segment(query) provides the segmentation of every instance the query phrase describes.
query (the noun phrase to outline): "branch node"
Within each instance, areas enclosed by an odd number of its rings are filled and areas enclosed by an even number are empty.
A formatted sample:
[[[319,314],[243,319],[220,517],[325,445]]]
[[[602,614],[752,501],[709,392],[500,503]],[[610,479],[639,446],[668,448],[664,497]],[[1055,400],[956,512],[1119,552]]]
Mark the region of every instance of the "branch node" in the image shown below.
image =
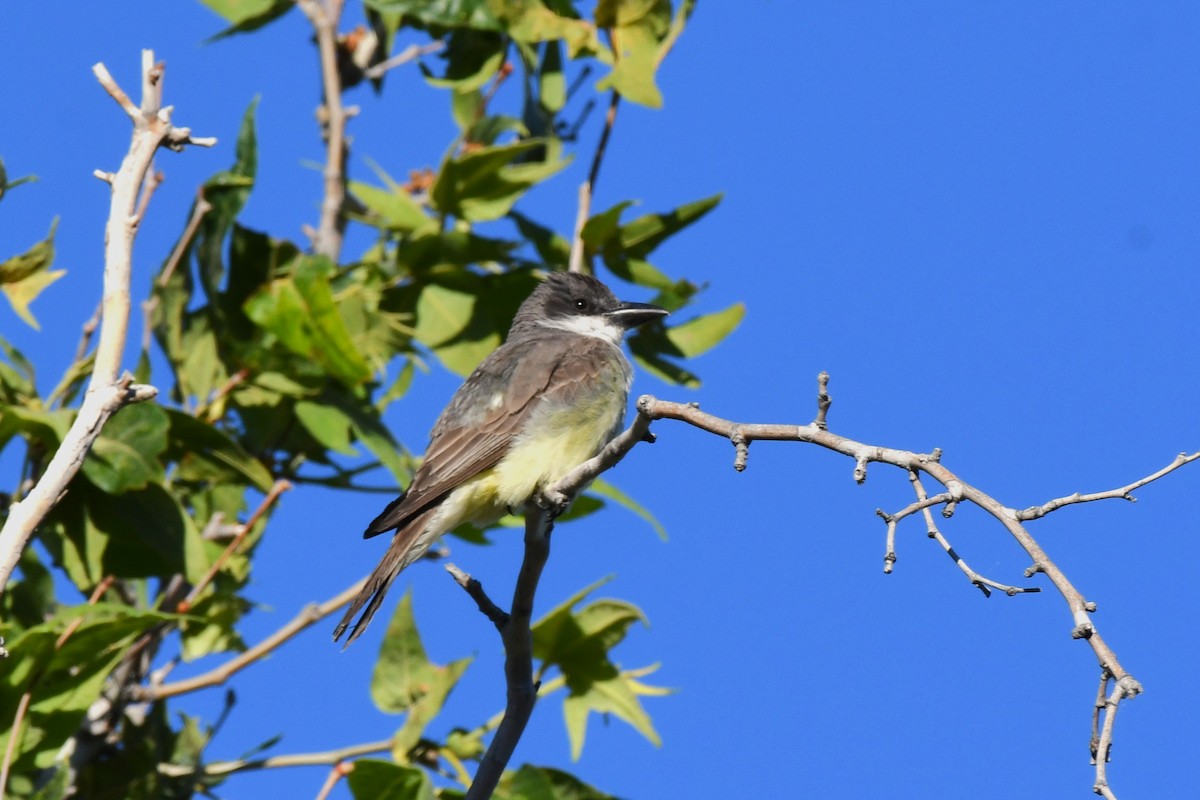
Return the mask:
[[[741,428],[735,427],[731,433],[730,439],[734,446],[736,452],[733,467],[739,473],[744,471],[747,465],[749,445],[749,441]]]
[[[856,484],[862,485],[865,481],[867,477],[867,467],[868,459],[866,455],[860,455],[856,457],[855,467],[853,473],[853,477]]]
[[[1024,575],[1026,578],[1030,578],[1039,573],[1044,571],[1043,567],[1039,563],[1035,563],[1024,570]]]
[[[115,179],[116,175],[113,173],[97,169],[92,172],[94,176],[102,181],[111,185]]]
[[[1090,601],[1084,604],[1084,610],[1090,613],[1094,613],[1097,609],[1097,603]]]

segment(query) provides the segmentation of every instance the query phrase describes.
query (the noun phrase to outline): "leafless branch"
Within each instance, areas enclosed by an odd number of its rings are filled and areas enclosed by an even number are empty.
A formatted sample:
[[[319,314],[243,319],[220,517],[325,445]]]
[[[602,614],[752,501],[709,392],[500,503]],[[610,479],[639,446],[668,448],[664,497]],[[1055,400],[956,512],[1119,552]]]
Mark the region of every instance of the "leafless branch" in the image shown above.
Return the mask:
[[[336,263],[341,253],[346,222],[343,212],[346,200],[346,180],[345,171],[347,156],[346,125],[350,115],[342,102],[342,86],[337,63],[337,31],[343,9],[343,0],[297,0],[298,5],[309,20],[314,30],[318,46],[323,90],[322,104],[319,114],[326,146],[326,159],[323,173],[324,191],[319,224],[313,238],[313,249],[315,253],[326,256]]]
[[[580,186],[578,198],[578,208],[569,261],[569,271],[574,272],[591,272],[591,264],[585,264],[585,248],[582,238],[583,228],[590,216],[591,203],[603,159],[615,120],[620,101],[620,95],[615,90],[611,92],[603,129],[593,157],[587,180]]]
[[[391,751],[392,739],[374,741],[333,750],[310,753],[282,755],[256,759],[243,759],[215,762],[197,767],[165,763],[158,764],[158,773],[168,777],[201,776],[219,776],[245,771],[300,766],[310,766],[333,765],[358,757],[371,754]]]
[[[257,644],[209,672],[176,682],[137,688],[134,692],[136,699],[146,701],[165,699],[201,689],[222,685],[233,675],[272,652],[302,631],[343,607],[359,592],[365,582],[365,578],[320,604],[313,603],[303,609],[288,623]]]
[[[1025,521],[1038,519],[1064,506],[1107,499],[1124,499],[1131,502],[1137,502],[1132,492],[1166,475],[1184,465],[1200,458],[1200,451],[1190,454],[1180,452],[1170,464],[1154,473],[1122,487],[1106,491],[1087,494],[1076,493],[1052,500],[1040,506],[1031,507],[1017,513],[1018,520]]]
[[[281,479],[276,481],[266,496],[222,552],[210,567],[204,576],[193,586],[184,599],[180,601],[176,609],[177,613],[186,613],[212,581],[228,560],[236,551],[257,522],[284,492],[292,488],[292,484],[286,480]]]
[[[1100,635],[1090,616],[1096,609],[1096,603],[1087,600],[1021,523],[1065,505],[1113,497],[1130,497],[1130,492],[1200,457],[1200,453],[1179,455],[1168,467],[1119,489],[1088,495],[1073,495],[1024,512],[1010,508],[958,477],[941,463],[940,450],[925,454],[857,442],[831,432],[821,425],[822,417],[808,425],[735,423],[703,412],[693,405],[663,401],[644,395],[637,402],[639,414],[649,420],[670,419],[682,421],[713,434],[748,444],[755,440],[797,441],[814,444],[855,459],[855,481],[864,481],[868,462],[879,462],[902,468],[915,477],[927,474],[942,485],[946,491],[930,498],[920,486],[917,501],[895,515],[881,514],[889,524],[889,555],[894,563],[894,523],[901,517],[945,502],[944,516],[949,518],[958,502],[967,501],[981,508],[999,522],[1034,561],[1026,576],[1044,573],[1065,600],[1073,620],[1072,637],[1085,640],[1092,649],[1103,673],[1116,682],[1105,703],[1104,723],[1099,734],[1098,751],[1106,755],[1118,703],[1142,692],[1142,686],[1120,663],[1114,651]],[[937,538],[976,585],[997,588],[1011,594],[1022,590],[983,579],[964,565],[927,516],[932,538]],[[1111,797],[1104,768],[1105,758],[1097,757],[1096,793]]]
[[[365,70],[364,75],[369,79],[376,79],[382,77],[387,71],[417,59],[424,55],[436,53],[445,48],[445,42],[441,40],[437,40],[423,45],[412,44],[393,56]]]
[[[0,534],[0,591],[5,587],[34,529],[60,498],[107,420],[124,405],[155,397],[155,387],[134,385],[130,377],[121,377],[121,362],[127,335],[130,311],[130,280],[133,244],[138,225],[139,194],[158,148],[165,146],[177,150],[188,144],[209,146],[216,140],[193,138],[189,130],[171,125],[171,108],[161,106],[163,66],[154,62],[153,51],[145,50],[142,55],[143,97],[141,108],[132,102],[101,63],[92,68],[98,80],[134,123],[134,130],[130,148],[117,173],[112,178],[110,211],[105,233],[106,238],[102,317],[93,371],[79,413],[40,479],[24,498],[10,506],[8,517]]]

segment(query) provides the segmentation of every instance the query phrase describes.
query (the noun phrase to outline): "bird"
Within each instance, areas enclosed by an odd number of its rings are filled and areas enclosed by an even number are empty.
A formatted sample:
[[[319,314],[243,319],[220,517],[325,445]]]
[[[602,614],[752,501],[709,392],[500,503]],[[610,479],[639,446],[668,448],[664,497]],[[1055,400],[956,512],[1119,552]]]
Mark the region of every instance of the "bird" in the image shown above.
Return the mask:
[[[400,572],[420,558],[441,535],[466,522],[483,527],[516,510],[597,453],[621,430],[634,371],[621,346],[628,331],[669,314],[665,309],[650,304],[620,301],[599,279],[577,272],[551,272],[520,305],[503,344],[484,359],[459,387],[435,423],[424,458],[406,491],[390,503],[365,529],[364,539],[394,530],[388,549],[351,603],[332,634],[336,642],[349,630],[346,647],[363,633]]]

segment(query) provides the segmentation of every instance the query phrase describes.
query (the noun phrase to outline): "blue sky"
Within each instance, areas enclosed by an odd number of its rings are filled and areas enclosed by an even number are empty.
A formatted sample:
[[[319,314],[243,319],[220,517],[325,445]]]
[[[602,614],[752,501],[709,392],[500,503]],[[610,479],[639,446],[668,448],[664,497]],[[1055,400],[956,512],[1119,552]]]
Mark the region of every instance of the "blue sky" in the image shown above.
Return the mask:
[[[662,73],[663,111],[623,105],[600,180],[597,209],[630,197],[657,211],[721,191],[726,198],[715,213],[655,255],[662,270],[710,282],[698,312],[744,300],[749,314],[734,337],[694,364],[705,385],[685,392],[640,375],[633,391],[701,403],[707,411],[745,421],[809,422],[818,370],[832,373],[830,429],[863,442],[923,451],[941,446],[949,469],[1014,508],[1125,484],[1199,447],[1197,324],[1200,291],[1200,6],[1190,3],[703,3]],[[671,535],[664,545],[645,524],[618,509],[560,529],[539,598],[546,609],[598,577],[617,575],[603,591],[639,604],[650,619],[615,654],[627,668],[662,662],[650,681],[679,691],[646,704],[664,741],[657,750],[620,722],[592,722],[582,760],[572,767],[557,700],[538,708],[516,760],[566,766],[601,788],[623,797],[1092,797],[1087,738],[1099,671],[1087,645],[1071,640],[1068,608],[1041,577],[1042,594],[983,599],[914,521],[901,525],[895,574],[882,575],[884,525],[873,513],[911,502],[906,475],[879,465],[856,487],[848,459],[802,444],[756,443],[746,473],[734,474],[729,444],[678,424],[658,423],[659,444],[640,448],[608,478],[653,508]],[[143,290],[180,230],[197,183],[229,163],[242,110],[259,94],[260,174],[244,223],[292,239],[317,218],[321,149],[312,115],[319,81],[304,21],[296,12],[256,35],[201,45],[222,24],[198,4],[146,2],[17,5],[5,9],[0,153],[12,176],[40,175],[0,203],[0,254],[25,250],[60,216],[57,266],[71,271],[35,304],[40,334],[0,307],[0,330],[41,365],[44,388],[52,386],[98,299],[107,190],[90,173],[118,166],[129,125],[89,72],[99,60],[131,91],[144,45],[167,62],[166,95],[178,123],[222,139],[217,149],[160,156],[166,178],[136,245],[135,292]],[[1200,576],[1196,465],[1141,490],[1137,504],[1114,501],[1063,510],[1029,527],[1099,610],[1094,621],[1147,693],[1121,708],[1110,778],[1120,797],[1182,797],[1195,790],[1189,764],[1197,734],[1196,644],[1188,629]],[[401,723],[374,710],[366,688],[383,624],[341,654],[322,624],[234,683],[240,704],[209,755],[223,759],[281,732],[280,754],[319,750],[388,737]],[[383,544],[358,537],[379,501],[304,490],[288,494],[261,545],[244,637],[256,642],[306,604],[334,595],[375,564]],[[488,624],[436,565],[404,573],[431,657],[442,662],[478,654],[443,719],[473,725],[502,706],[499,647]],[[437,161],[454,128],[444,100],[411,69],[393,74],[382,101],[359,89],[352,174],[367,179],[366,155],[396,175]],[[1027,559],[998,524],[967,506],[942,528],[962,556],[991,579],[1023,584]],[[438,372],[422,380],[388,421],[401,439],[418,447],[457,379]],[[486,550],[455,543],[453,559],[505,596],[520,553],[515,535]],[[222,797],[313,796],[326,772],[312,768],[237,777]],[[585,157],[522,208],[568,231]],[[180,708],[213,716],[221,691],[189,697]],[[595,142],[598,114],[582,136]]]

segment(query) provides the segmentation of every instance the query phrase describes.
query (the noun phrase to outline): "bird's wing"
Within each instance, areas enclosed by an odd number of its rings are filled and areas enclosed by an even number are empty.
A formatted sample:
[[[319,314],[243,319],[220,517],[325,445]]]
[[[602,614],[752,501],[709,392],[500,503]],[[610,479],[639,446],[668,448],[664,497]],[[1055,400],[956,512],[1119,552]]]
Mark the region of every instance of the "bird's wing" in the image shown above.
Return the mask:
[[[496,465],[506,453],[536,400],[546,395],[548,384],[570,346],[558,337],[540,337],[505,344],[485,360],[460,387],[435,425],[423,463],[406,493],[391,503],[365,530],[365,538],[401,527],[409,520],[439,502],[450,492],[474,476]]]

